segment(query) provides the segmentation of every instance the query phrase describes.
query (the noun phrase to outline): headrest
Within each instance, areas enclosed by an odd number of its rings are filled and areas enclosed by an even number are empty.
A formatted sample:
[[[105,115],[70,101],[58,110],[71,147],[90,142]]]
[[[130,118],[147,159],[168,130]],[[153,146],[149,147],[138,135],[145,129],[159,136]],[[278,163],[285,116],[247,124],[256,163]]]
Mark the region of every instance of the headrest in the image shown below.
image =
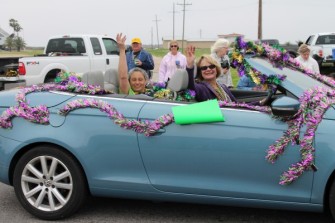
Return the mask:
[[[120,92],[119,91],[119,85],[118,74],[118,70],[116,69],[111,68],[106,70],[104,75],[105,87],[106,90],[110,90],[116,93]]]
[[[186,90],[188,86],[188,74],[186,70],[184,69],[177,69],[177,70],[173,76],[170,79],[167,84],[167,88],[173,91],[177,91],[176,92],[183,90]]]
[[[90,72],[85,72],[82,76],[82,81],[87,84],[93,85],[97,85],[104,89],[104,79],[103,72],[101,71],[88,71]]]

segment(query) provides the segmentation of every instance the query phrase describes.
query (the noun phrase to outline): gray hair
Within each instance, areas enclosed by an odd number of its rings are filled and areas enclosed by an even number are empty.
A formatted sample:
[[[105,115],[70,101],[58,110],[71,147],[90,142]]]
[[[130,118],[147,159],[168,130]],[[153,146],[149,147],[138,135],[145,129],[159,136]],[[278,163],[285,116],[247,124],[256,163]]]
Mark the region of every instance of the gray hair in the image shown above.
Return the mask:
[[[149,77],[146,71],[141,68],[137,67],[136,67],[132,69],[131,69],[128,74],[128,79],[129,81],[131,77],[134,72],[138,72],[142,73],[146,81],[150,80],[149,79]]]
[[[222,39],[218,39],[212,46],[211,49],[211,53],[215,53],[220,49],[224,47],[229,47],[230,43],[227,39],[226,39],[220,38]]]

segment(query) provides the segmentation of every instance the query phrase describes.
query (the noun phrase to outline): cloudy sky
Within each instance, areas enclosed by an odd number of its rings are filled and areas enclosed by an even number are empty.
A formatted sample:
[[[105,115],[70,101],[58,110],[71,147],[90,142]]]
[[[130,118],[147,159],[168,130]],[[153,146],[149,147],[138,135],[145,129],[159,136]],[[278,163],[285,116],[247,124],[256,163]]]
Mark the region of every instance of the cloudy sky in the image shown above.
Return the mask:
[[[12,18],[17,20],[23,29],[21,34],[29,46],[44,46],[50,36],[75,33],[96,34],[106,34],[114,36],[119,32],[126,33],[129,42],[132,37],[140,37],[144,44],[157,44],[156,15],[158,22],[158,39],[161,43],[162,38],[171,39],[173,35],[173,6],[175,2],[175,38],[181,38],[183,29],[183,18],[182,5],[185,0],[121,0],[117,1],[107,0],[37,0],[23,1],[1,0],[0,27],[9,33],[13,32],[8,22]],[[294,43],[300,40],[305,40],[311,33],[335,31],[334,23],[335,17],[335,0],[263,0],[263,38],[278,38],[282,44],[288,42]],[[258,0],[186,0],[185,27],[185,39],[216,39],[218,34],[228,34],[235,33],[244,34],[247,39],[257,39],[258,13]]]

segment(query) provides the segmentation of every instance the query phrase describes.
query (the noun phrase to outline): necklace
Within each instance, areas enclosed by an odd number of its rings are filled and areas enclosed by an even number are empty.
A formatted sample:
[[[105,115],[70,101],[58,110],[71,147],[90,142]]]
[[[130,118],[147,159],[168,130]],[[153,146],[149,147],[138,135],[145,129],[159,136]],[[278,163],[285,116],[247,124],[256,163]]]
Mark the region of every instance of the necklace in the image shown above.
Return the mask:
[[[216,87],[215,85],[214,89],[216,93],[216,95],[219,101],[222,101],[231,102],[231,99],[230,98],[220,85],[216,82]]]

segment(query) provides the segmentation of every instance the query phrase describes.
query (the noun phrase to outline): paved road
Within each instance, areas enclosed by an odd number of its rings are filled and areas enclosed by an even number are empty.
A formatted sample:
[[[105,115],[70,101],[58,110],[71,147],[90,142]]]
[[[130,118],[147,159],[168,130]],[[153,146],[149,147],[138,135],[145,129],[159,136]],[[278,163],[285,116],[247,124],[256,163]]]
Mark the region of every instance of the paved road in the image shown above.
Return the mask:
[[[292,212],[260,209],[244,208],[204,205],[169,203],[158,203],[147,201],[141,201],[117,199],[97,198],[90,198],[85,206],[77,214],[72,217],[58,222],[84,223],[107,222],[119,223],[123,222],[132,223],[146,222],[144,223],[169,222],[190,222],[195,223],[199,222],[238,223],[329,223],[331,222],[325,215],[317,213]],[[37,223],[48,222],[38,220],[26,212],[20,205],[15,196],[13,188],[0,183],[0,223]]]

